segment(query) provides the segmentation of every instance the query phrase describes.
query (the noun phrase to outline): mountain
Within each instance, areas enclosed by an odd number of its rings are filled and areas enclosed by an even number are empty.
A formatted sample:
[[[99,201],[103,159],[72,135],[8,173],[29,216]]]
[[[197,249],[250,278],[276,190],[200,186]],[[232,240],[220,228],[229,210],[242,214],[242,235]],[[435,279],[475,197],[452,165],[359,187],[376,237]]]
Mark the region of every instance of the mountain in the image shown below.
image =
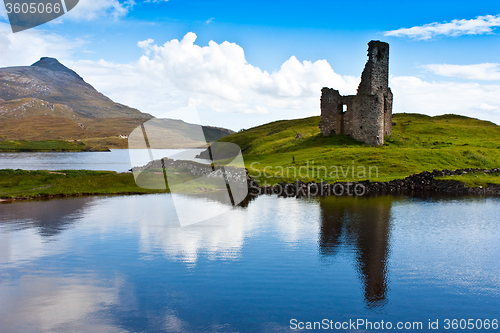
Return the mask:
[[[150,119],[151,115],[143,113],[138,110],[115,102],[99,92],[75,72],[63,65],[57,59],[44,57],[30,66],[0,68],[0,98],[6,101],[27,98],[34,98],[54,104],[59,104],[68,106],[78,115],[89,118],[112,118],[125,117]]]
[[[6,141],[15,140],[39,141],[50,140],[81,141],[86,148],[92,147],[127,148],[126,136],[139,125],[153,118],[150,114],[143,113],[138,110],[115,102],[99,92],[74,71],[60,63],[57,59],[44,57],[30,66],[0,68],[0,140]],[[215,141],[234,132],[220,128],[203,126],[208,141]]]

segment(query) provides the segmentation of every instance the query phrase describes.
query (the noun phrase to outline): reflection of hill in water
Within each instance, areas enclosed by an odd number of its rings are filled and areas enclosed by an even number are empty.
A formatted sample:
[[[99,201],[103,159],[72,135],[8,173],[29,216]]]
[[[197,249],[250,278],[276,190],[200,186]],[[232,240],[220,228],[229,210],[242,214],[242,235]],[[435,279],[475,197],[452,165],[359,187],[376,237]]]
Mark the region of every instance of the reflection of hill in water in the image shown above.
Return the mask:
[[[82,198],[61,199],[45,201],[41,201],[19,202],[0,205],[0,225],[16,229],[36,228],[41,236],[54,236],[66,229],[79,218],[81,217],[84,208],[88,206],[95,198],[84,197]],[[9,221],[7,226],[5,221]]]
[[[386,302],[387,290],[387,267],[389,248],[391,209],[391,204],[394,198],[388,197],[354,198],[343,198],[329,197],[320,200],[321,216],[321,223],[319,237],[320,254],[325,257],[336,255],[339,247],[343,245],[354,248],[356,252],[356,258],[359,272],[365,288],[365,299],[369,307],[383,306]]]

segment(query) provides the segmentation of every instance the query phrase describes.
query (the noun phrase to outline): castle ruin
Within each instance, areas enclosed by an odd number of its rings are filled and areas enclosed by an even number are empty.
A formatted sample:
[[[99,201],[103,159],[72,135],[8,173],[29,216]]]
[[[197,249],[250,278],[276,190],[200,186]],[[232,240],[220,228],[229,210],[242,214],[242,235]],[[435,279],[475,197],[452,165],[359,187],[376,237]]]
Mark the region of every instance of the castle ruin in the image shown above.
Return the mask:
[[[327,87],[322,89],[321,104],[321,120],[319,124],[321,132],[324,136],[343,134],[372,146],[378,146],[384,144],[384,136],[392,134],[392,110],[393,96],[391,90],[388,86],[389,56],[389,46],[386,42],[370,41],[368,45],[368,60],[363,71],[356,95],[341,96],[338,91]]]

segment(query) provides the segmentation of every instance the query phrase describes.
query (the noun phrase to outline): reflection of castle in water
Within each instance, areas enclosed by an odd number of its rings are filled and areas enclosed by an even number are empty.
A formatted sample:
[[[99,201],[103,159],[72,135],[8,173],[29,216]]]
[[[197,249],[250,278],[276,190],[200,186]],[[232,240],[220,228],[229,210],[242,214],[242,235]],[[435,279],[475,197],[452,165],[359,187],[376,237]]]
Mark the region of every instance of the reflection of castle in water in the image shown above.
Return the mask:
[[[368,306],[375,307],[385,305],[387,293],[387,266],[389,247],[391,198],[386,197],[356,198],[341,198],[329,197],[320,201],[321,213],[321,224],[319,238],[320,254],[325,257],[335,255],[342,244],[355,247],[358,267],[365,289],[364,294]]]

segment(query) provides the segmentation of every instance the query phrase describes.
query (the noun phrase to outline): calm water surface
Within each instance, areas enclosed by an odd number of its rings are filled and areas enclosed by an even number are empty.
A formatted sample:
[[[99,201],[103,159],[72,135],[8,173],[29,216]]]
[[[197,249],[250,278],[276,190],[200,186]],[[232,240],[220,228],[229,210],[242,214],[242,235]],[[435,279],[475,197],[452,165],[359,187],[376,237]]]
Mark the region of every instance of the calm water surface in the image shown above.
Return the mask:
[[[76,169],[95,170],[100,170],[122,172],[127,172],[132,166],[129,149],[116,149],[109,152],[40,152],[4,153],[0,152],[0,169],[46,170],[72,170]],[[206,163],[206,160],[196,159],[193,157],[205,149],[189,149],[185,154],[179,155],[180,150],[170,149],[152,149],[154,159],[159,159],[163,157],[180,158],[190,160],[195,160],[200,163]],[[141,166],[146,164],[151,160],[147,151],[132,150],[134,153],[134,166]]]
[[[170,194],[122,197],[100,197],[0,204],[0,332],[298,332],[289,326],[292,319],[305,322],[327,319],[337,322],[361,319],[377,322],[422,322],[426,332],[429,320],[439,320],[439,332],[449,332],[444,327],[444,319],[500,319],[500,202],[499,198],[421,199],[385,197],[369,198],[329,198],[313,200],[300,200],[263,196],[210,220],[180,228]],[[183,209],[195,209],[188,198]]]

